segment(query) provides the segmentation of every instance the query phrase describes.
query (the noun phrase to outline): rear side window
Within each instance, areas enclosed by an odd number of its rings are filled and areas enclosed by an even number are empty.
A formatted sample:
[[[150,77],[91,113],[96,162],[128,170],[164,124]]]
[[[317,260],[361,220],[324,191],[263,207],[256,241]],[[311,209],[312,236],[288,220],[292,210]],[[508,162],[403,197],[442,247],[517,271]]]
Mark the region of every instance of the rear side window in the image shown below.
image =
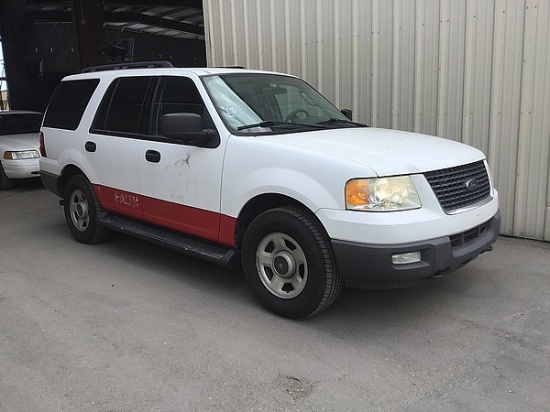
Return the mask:
[[[46,112],[44,120],[44,126],[54,128],[72,130],[76,130],[82,118],[84,112],[91,97],[99,83],[99,79],[85,79],[87,80],[65,81],[61,82],[55,91],[51,99]]]
[[[146,99],[152,81],[152,77],[129,77],[116,79],[109,87],[101,103],[92,127],[92,132],[100,132],[130,134],[144,133],[145,114],[147,110]]]

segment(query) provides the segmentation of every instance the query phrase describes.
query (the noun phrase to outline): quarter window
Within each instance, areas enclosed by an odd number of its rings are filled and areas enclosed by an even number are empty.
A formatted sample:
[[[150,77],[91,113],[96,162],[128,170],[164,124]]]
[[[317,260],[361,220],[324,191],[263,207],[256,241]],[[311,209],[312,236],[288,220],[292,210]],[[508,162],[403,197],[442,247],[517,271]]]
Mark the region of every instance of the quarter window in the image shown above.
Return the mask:
[[[54,128],[70,130],[76,130],[91,97],[99,83],[99,79],[84,79],[86,80],[65,81],[60,83],[53,95],[47,109],[44,121],[44,126]]]

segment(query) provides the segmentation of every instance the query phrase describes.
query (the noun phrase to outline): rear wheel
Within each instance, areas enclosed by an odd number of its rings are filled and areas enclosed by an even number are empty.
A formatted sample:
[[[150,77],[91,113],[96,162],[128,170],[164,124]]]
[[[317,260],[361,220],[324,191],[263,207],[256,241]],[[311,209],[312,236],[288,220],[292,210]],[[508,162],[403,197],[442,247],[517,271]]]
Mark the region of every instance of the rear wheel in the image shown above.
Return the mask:
[[[343,286],[343,282],[336,266],[330,244],[316,220],[301,208],[285,207],[267,211],[259,215],[250,225],[244,237],[242,252],[243,271],[250,288],[261,304],[274,313],[290,318],[304,318],[315,314],[329,307],[338,296]]]
[[[65,192],[64,199],[64,212],[67,224],[71,232],[75,239],[82,243],[96,243],[106,239],[111,236],[112,231],[98,224],[98,218],[102,211],[102,209],[96,194],[90,182],[82,175],[75,175],[69,179]]]
[[[11,179],[9,179],[5,173],[3,166],[2,166],[0,162],[0,190],[7,190],[12,188],[15,186],[15,182]]]

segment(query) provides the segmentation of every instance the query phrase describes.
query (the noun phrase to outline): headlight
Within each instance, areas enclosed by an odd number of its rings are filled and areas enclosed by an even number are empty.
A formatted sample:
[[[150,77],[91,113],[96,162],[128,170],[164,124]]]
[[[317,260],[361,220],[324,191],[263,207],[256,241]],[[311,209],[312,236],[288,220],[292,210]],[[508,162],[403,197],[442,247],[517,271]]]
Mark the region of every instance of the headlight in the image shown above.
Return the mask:
[[[34,150],[29,150],[27,151],[6,151],[4,154],[4,159],[13,160],[19,160],[26,159],[39,158],[40,156],[38,151]]]
[[[421,203],[412,180],[409,176],[394,177],[367,179],[355,179],[347,182],[345,191],[346,199],[346,208],[352,210],[375,211],[391,211],[416,209],[421,207]]]

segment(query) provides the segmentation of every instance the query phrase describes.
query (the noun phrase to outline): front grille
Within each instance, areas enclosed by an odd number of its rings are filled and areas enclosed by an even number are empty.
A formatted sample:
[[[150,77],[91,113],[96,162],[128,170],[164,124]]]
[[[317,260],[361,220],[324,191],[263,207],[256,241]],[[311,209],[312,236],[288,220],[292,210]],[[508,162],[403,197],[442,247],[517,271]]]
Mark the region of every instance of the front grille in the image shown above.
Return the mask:
[[[438,199],[440,204],[444,211],[448,213],[477,203],[487,198],[490,194],[490,183],[486,167],[483,161],[479,161],[471,164],[428,172],[424,174]]]

